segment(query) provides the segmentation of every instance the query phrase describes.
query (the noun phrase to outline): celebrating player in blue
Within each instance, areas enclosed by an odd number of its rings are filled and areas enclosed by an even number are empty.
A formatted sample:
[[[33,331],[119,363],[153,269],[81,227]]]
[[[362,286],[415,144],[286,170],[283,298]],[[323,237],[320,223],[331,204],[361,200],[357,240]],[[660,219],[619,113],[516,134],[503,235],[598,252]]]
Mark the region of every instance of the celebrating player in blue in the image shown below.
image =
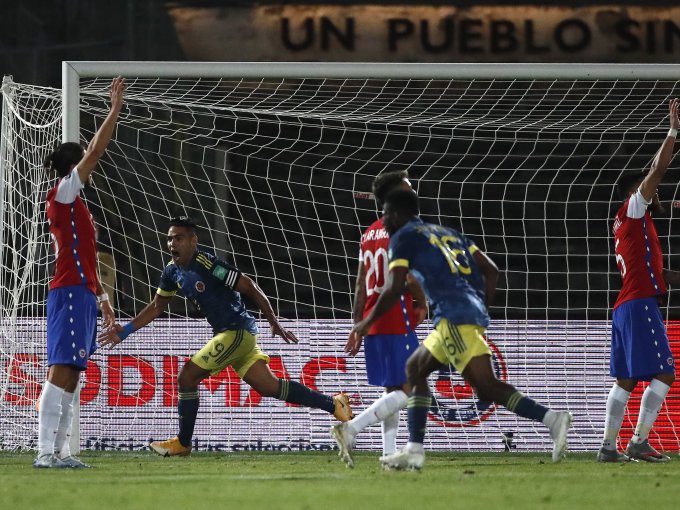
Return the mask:
[[[262,312],[269,323],[273,334],[281,337],[288,343],[298,343],[294,334],[281,326],[266,296],[253,280],[233,266],[209,253],[197,249],[198,240],[195,223],[187,216],[171,219],[167,237],[167,245],[173,260],[163,270],[156,296],[134,319],[123,327],[117,324],[99,336],[101,345],[115,345],[159,316],[166,308],[173,296],[178,294],[192,301],[205,315],[215,334],[183,367],[178,377],[179,395],[178,405],[179,425],[178,436],[168,440],[151,442],[150,447],[162,456],[185,456],[190,454],[192,448],[191,441],[199,405],[198,385],[202,380],[231,366],[242,379],[260,394],[295,404],[325,410],[342,422],[352,418],[348,396],[343,393],[331,397],[312,390],[297,382],[277,378],[268,367],[269,357],[261,351],[256,341],[257,328],[254,317],[247,311],[241,299],[241,293],[249,298]]]
[[[111,84],[111,105],[109,113],[86,149],[74,142],[63,143],[46,159],[45,168],[57,173],[60,179],[57,185],[48,192],[46,199],[47,217],[56,255],[54,275],[47,298],[47,343],[48,379],[44,385],[38,406],[39,418],[38,455],[33,464],[37,468],[81,468],[90,467],[71,455],[69,445],[75,392],[82,371],[86,369],[89,357],[96,350],[97,301],[100,301],[105,325],[114,323],[114,313],[101,286],[97,272],[95,228],[92,216],[79,193],[90,180],[91,175],[109,143],[123,104],[124,80],[116,77]]]
[[[623,462],[630,458],[653,462],[665,462],[671,460],[649,445],[648,436],[671,385],[674,381],[675,367],[658,301],[667,293],[666,284],[680,285],[680,273],[663,269],[661,246],[651,213],[662,212],[657,195],[657,189],[673,156],[673,150],[679,124],[677,99],[669,102],[670,129],[647,174],[625,174],[618,182],[619,193],[624,201],[617,213],[613,225],[616,260],[620,270],[623,284],[613,309],[612,318],[610,375],[617,379],[607,398],[604,438],[597,457],[600,462]],[[617,437],[624,418],[626,406],[631,393],[640,380],[651,381],[643,394],[636,428],[624,455],[617,450]]]
[[[495,293],[498,271],[493,261],[470,240],[454,229],[423,222],[419,217],[418,197],[411,191],[397,190],[390,193],[386,199],[383,218],[385,226],[390,235],[389,260],[390,277],[386,287],[369,316],[355,325],[351,335],[364,336],[375,321],[390,308],[404,291],[407,273],[411,272],[423,286],[432,311],[435,328],[407,362],[408,381],[413,389],[408,401],[409,442],[402,450],[381,459],[385,466],[394,469],[420,469],[424,463],[424,439],[428,412],[431,404],[431,396],[427,378],[433,372],[450,363],[472,385],[480,399],[500,404],[522,417],[542,422],[549,428],[554,444],[552,456],[554,462],[561,460],[566,449],[567,433],[571,423],[571,414],[565,411],[555,412],[543,407],[508,384],[496,379],[491,364],[491,351],[483,337],[490,320],[487,308]],[[484,291],[478,288],[484,282]]]

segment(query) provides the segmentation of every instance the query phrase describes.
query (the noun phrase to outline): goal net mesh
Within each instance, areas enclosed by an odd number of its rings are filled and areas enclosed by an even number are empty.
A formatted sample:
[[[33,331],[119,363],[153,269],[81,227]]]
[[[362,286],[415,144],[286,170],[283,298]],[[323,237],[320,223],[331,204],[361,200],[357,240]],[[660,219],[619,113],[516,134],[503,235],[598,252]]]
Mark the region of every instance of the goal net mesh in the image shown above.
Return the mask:
[[[612,254],[611,219],[620,204],[613,185],[623,171],[647,169],[668,128],[667,100],[679,94],[676,82],[629,80],[446,80],[129,78],[124,109],[110,145],[83,195],[97,224],[100,274],[123,324],[153,298],[161,271],[169,259],[165,242],[169,216],[189,213],[199,224],[199,246],[229,261],[256,280],[302,343],[292,347],[271,336],[266,320],[260,322],[259,344],[272,358],[272,371],[329,393],[348,391],[358,413],[382,391],[367,384],[362,354],[349,358],[342,352],[351,324],[351,311],[361,232],[379,215],[369,190],[379,172],[406,169],[419,195],[424,219],[454,227],[472,238],[492,257],[502,271],[488,335],[496,374],[554,410],[570,409],[576,418],[569,445],[578,451],[599,447],[608,390],[609,312],[621,282]],[[34,448],[37,437],[35,403],[45,376],[45,299],[54,259],[44,212],[45,194],[57,181],[43,170],[42,161],[61,139],[62,100],[60,90],[7,83],[3,86],[2,181],[0,380],[0,448]],[[80,431],[83,448],[135,449],[176,434],[176,376],[181,365],[211,337],[210,327],[191,304],[175,297],[167,315],[110,350],[99,350],[82,379]],[[201,403],[194,441],[195,448],[230,451],[330,449],[332,416],[257,396],[229,369],[201,384]],[[551,443],[546,429],[478,399],[455,371],[448,368],[432,375],[434,400],[426,442],[429,448],[447,450],[547,450]],[[108,112],[110,76],[80,81],[81,142],[88,143]],[[679,268],[674,252],[678,161],[674,161],[659,192],[667,213],[656,220],[668,268]],[[650,439],[658,448],[677,450],[680,401],[673,388]],[[671,296],[665,309],[673,350],[678,354],[678,300]],[[358,436],[358,448],[381,448],[379,425]],[[629,437],[639,406],[639,389],[629,407],[621,437]],[[427,322],[417,331],[422,340],[432,326]],[[404,412],[399,440],[407,438]]]

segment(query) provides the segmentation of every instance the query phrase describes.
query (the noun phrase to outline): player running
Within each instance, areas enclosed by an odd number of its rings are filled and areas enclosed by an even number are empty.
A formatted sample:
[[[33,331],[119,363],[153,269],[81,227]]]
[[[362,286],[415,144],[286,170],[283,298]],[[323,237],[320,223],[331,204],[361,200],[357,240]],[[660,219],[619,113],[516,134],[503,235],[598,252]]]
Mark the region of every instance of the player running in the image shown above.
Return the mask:
[[[252,279],[242,273],[235,267],[209,253],[197,249],[198,240],[195,223],[187,216],[171,219],[166,242],[173,259],[162,272],[158,289],[154,299],[131,321],[122,327],[116,324],[98,337],[102,345],[116,345],[132,333],[150,323],[164,311],[174,295],[178,294],[192,301],[205,315],[213,329],[214,337],[184,365],[178,377],[178,399],[179,432],[177,437],[163,441],[153,441],[149,447],[162,456],[187,456],[192,451],[191,441],[199,405],[198,385],[202,380],[231,366],[246,383],[261,394],[291,403],[324,410],[333,415],[342,422],[352,418],[349,398],[343,393],[331,397],[312,390],[294,381],[277,378],[268,367],[269,357],[261,351],[256,341],[257,328],[254,317],[247,311],[241,299],[241,294],[245,295],[261,310],[271,327],[272,334],[282,337],[286,343],[298,343],[296,336],[281,326],[267,297]]]
[[[549,410],[495,377],[491,364],[491,351],[483,337],[490,320],[486,309],[495,292],[498,270],[492,260],[471,241],[454,229],[423,222],[419,217],[418,197],[412,191],[396,190],[389,194],[385,203],[383,220],[390,237],[389,249],[390,275],[387,285],[369,316],[354,326],[351,336],[364,336],[379,317],[392,307],[403,291],[409,270],[420,281],[427,295],[433,315],[435,328],[407,362],[408,381],[413,389],[408,401],[409,442],[402,450],[382,459],[385,467],[397,469],[420,469],[424,463],[424,451],[423,444],[431,398],[427,377],[434,371],[450,363],[475,390],[480,399],[501,404],[519,416],[542,422],[549,428],[554,444],[552,456],[554,462],[561,460],[566,449],[567,433],[571,423],[571,414],[565,411],[557,412]],[[484,276],[486,305],[475,286],[475,275],[480,273]]]
[[[82,371],[86,369],[89,357],[96,350],[97,301],[100,301],[105,327],[115,322],[114,313],[100,284],[97,272],[95,229],[92,216],[79,193],[89,181],[99,159],[103,155],[110,140],[123,104],[124,80],[116,77],[112,82],[110,91],[111,103],[110,111],[85,151],[80,144],[71,142],[63,143],[46,159],[45,168],[56,171],[60,178],[58,185],[48,192],[46,202],[47,217],[56,255],[55,272],[47,298],[47,344],[48,378],[43,388],[38,407],[39,418],[38,455],[32,465],[37,468],[89,468],[70,453],[69,443],[73,413],[74,394]]]
[[[369,384],[386,388],[383,395],[349,422],[337,424],[331,428],[331,433],[337,443],[341,459],[351,468],[354,464],[352,452],[356,435],[367,427],[380,422],[382,427],[383,456],[395,453],[400,410],[406,407],[410,387],[407,383],[405,370],[407,358],[418,348],[418,340],[414,330],[427,315],[426,300],[422,289],[415,279],[409,276],[409,289],[417,295],[417,306],[415,306],[411,292],[405,292],[400,298],[369,330],[364,342],[367,375]],[[383,225],[383,219],[379,218],[362,235],[353,311],[355,323],[367,316],[375,305],[386,283],[388,275],[388,251],[389,237]],[[406,170],[380,174],[373,183],[373,193],[381,210],[386,194],[395,189],[412,190]],[[352,335],[345,346],[345,352],[354,357],[361,349],[362,337]]]
[[[657,189],[671,161],[679,123],[677,98],[669,102],[670,130],[655,157],[648,173],[626,174],[618,182],[619,194],[624,201],[614,219],[613,227],[616,261],[621,273],[623,284],[613,308],[612,319],[610,374],[616,381],[607,397],[604,438],[596,459],[601,462],[623,462],[631,458],[652,462],[665,462],[671,459],[657,451],[649,444],[648,436],[675,376],[674,362],[659,305],[659,301],[667,291],[666,284],[680,285],[680,273],[664,269],[660,242],[651,213],[663,212],[658,200]],[[642,396],[639,414],[634,434],[624,454],[617,451],[617,437],[624,418],[626,406],[631,393],[640,380],[651,381]]]

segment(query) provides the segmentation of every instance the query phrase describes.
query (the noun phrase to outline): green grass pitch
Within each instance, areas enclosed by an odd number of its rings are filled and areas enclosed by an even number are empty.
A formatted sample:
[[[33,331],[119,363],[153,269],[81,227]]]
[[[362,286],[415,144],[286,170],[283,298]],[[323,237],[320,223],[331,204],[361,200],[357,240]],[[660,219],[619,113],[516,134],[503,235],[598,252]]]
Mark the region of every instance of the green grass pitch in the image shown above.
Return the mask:
[[[376,452],[357,452],[355,469],[347,469],[332,452],[274,453],[195,453],[186,458],[162,458],[147,452],[106,453],[84,452],[80,458],[94,466],[91,470],[36,470],[31,467],[32,454],[0,452],[0,508],[7,510],[40,509],[89,510],[130,509],[186,510],[223,508],[258,510],[317,509],[326,510],[435,509],[555,509],[678,508],[680,504],[680,459],[677,455],[667,464],[630,463],[622,465],[597,464],[593,454],[572,454],[562,463],[552,465],[547,454],[499,453],[429,453],[423,472],[387,472],[380,470]]]

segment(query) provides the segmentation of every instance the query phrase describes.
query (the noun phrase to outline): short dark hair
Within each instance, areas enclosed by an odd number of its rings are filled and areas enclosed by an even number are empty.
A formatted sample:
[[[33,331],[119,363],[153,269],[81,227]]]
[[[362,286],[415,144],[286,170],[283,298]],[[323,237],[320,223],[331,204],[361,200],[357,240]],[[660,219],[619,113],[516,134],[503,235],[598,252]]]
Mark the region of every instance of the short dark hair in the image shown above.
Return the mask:
[[[80,144],[73,142],[66,142],[59,145],[50,155],[45,158],[43,165],[46,170],[55,170],[60,178],[65,177],[69,172],[71,166],[78,164],[84,155],[84,149]]]
[[[639,184],[646,176],[646,172],[628,172],[630,173],[625,173],[618,179],[617,184],[617,190],[620,200],[625,201],[628,197],[628,196],[635,186]]]
[[[195,221],[191,217],[187,215],[180,215],[175,217],[170,218],[169,224],[169,228],[174,226],[179,227],[184,227],[190,229],[194,233],[196,233],[197,225]]]
[[[378,175],[375,179],[372,186],[372,190],[379,207],[382,208],[385,202],[385,198],[393,188],[401,184],[404,179],[408,179],[408,174],[407,170],[384,172]]]
[[[419,200],[417,195],[413,190],[395,189],[389,193],[385,199],[385,204],[389,204],[390,210],[410,216],[415,216],[419,214]]]

